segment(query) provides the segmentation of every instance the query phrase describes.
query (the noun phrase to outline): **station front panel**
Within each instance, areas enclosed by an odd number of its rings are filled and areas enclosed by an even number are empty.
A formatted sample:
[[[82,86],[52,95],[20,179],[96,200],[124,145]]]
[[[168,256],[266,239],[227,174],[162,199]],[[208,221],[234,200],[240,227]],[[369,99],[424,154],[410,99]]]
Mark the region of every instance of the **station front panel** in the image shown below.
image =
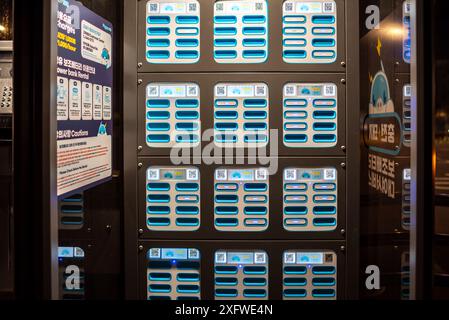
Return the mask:
[[[85,299],[85,253],[83,249],[79,247],[71,247],[65,246],[58,248],[59,276],[59,291],[60,299],[65,300],[81,300]],[[74,275],[77,271],[79,275],[79,286],[69,277]]]
[[[352,152],[348,145],[348,132],[355,132],[348,122],[347,101],[349,97],[347,67],[347,14],[351,2],[343,0],[138,0],[137,5],[137,116],[132,138],[136,139],[135,177],[137,196],[137,238],[139,257],[139,292],[145,299],[184,299],[255,300],[278,299],[331,300],[345,297],[340,281],[345,281],[347,218],[347,153]]]
[[[139,72],[264,72],[336,72],[345,73],[346,47],[346,32],[345,21],[347,0],[339,0],[216,0],[140,0],[138,4],[138,54]]]
[[[289,251],[284,252],[283,267],[283,298],[286,300],[333,300],[337,298],[337,256],[335,252],[327,251],[322,252],[316,251]]]
[[[147,85],[146,114],[146,141],[148,146],[154,148],[171,148],[175,146],[179,148],[188,147],[197,147],[200,143],[201,131],[200,108],[200,89],[198,85],[193,83],[151,83]]]
[[[402,200],[401,221],[401,225],[404,230],[410,230],[411,216],[411,178],[412,180],[411,173],[411,169],[408,168],[403,170],[402,179]]]
[[[76,194],[62,200],[58,202],[59,208],[59,230],[79,230],[83,228],[85,222],[84,201],[84,197],[82,193],[80,194]]]
[[[284,122],[284,143],[287,147],[298,148],[324,148],[333,147],[337,144],[338,128],[337,88],[335,84],[309,84],[289,83],[284,86],[284,95],[283,104],[284,112],[283,116]]]
[[[220,0],[215,2],[214,7],[214,58],[217,63],[262,63],[267,59],[268,55],[269,28],[268,25],[268,2],[265,0],[248,0],[238,1]]]
[[[337,171],[335,168],[288,168],[284,170],[283,184],[284,194],[284,207],[283,211],[284,221],[284,228],[289,231],[297,231],[301,232],[310,231],[328,231],[333,230],[337,227],[338,194]]]
[[[170,160],[163,157],[155,157],[141,163],[142,167],[139,171],[139,238],[143,240],[155,239],[205,239],[226,240],[230,237],[240,241],[251,239],[255,240],[278,239],[303,240],[310,239],[319,240],[344,239],[344,235],[341,231],[346,226],[346,173],[339,159],[293,158],[279,158],[277,172],[271,174],[268,167],[248,165],[173,165]],[[236,158],[240,162],[246,158]]]
[[[266,252],[254,250],[255,251],[220,251],[215,252],[215,264],[214,268],[215,276],[215,300],[268,300],[269,263]]]
[[[12,78],[0,78],[0,114],[12,114],[13,112],[13,82]]]
[[[200,266],[201,259],[199,250],[194,248],[150,248],[147,254],[147,296],[148,300],[199,300],[201,296],[200,281],[201,283]]]
[[[406,64],[410,64],[411,60],[411,0],[407,0],[403,2],[402,9],[402,19],[403,29],[406,31],[402,33],[404,34],[403,35],[402,56],[403,60]]]
[[[268,170],[264,168],[247,168],[243,169],[235,168],[220,168],[215,170],[214,189],[215,187],[214,208],[215,226],[218,231],[230,231],[234,232],[239,231],[249,232],[266,230],[269,224],[269,179]]]
[[[403,87],[402,103],[403,113],[402,119],[404,134],[404,142],[403,142],[405,146],[410,148],[411,146],[411,117],[412,113],[411,108],[411,85],[407,84]]]
[[[146,58],[149,64],[189,64],[196,63],[200,58],[200,5],[198,1],[194,0],[151,0],[147,2],[146,29]]]
[[[285,62],[290,63],[319,64],[334,63],[337,57],[337,7],[335,2],[326,0],[304,1],[300,0],[292,1],[284,1],[283,8],[283,58]]]
[[[171,167],[149,167],[147,171],[146,197],[147,203],[146,215],[147,219],[147,226],[149,230],[162,231],[192,231],[197,230],[200,226],[201,217],[200,210],[200,170],[194,167]]]

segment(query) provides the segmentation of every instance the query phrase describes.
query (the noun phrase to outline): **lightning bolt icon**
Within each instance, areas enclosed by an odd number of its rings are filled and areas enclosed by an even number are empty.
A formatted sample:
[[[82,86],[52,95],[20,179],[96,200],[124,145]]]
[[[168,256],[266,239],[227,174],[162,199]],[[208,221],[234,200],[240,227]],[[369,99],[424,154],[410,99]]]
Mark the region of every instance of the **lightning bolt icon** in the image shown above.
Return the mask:
[[[378,38],[377,46],[376,48],[379,56],[380,58],[381,54],[382,43],[380,39],[381,38]]]

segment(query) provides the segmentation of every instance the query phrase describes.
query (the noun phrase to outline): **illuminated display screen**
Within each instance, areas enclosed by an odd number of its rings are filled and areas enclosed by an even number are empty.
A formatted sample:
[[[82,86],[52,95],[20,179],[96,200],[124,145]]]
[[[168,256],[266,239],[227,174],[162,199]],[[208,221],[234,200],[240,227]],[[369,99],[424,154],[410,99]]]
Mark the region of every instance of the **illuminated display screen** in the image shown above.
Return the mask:
[[[297,253],[297,263],[302,264],[323,264],[324,262],[324,257],[323,253]]]
[[[221,252],[216,252],[215,257],[215,263],[218,264],[243,265],[262,264],[267,263],[267,256],[265,252],[223,252],[219,251]]]
[[[83,258],[84,256],[84,250],[78,247],[59,247],[58,250],[58,258]]]
[[[151,260],[200,260],[200,255],[198,249],[188,248],[151,248],[148,252],[148,258]]]

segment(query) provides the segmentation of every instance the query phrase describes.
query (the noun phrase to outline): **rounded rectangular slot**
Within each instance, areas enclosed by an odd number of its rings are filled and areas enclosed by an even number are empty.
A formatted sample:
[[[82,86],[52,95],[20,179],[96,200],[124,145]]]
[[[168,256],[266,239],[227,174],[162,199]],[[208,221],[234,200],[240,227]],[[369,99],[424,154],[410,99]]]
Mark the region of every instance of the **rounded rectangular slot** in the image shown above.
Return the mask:
[[[307,207],[303,206],[293,206],[289,207],[285,207],[284,210],[284,214],[287,215],[305,215],[309,212],[308,211]]]

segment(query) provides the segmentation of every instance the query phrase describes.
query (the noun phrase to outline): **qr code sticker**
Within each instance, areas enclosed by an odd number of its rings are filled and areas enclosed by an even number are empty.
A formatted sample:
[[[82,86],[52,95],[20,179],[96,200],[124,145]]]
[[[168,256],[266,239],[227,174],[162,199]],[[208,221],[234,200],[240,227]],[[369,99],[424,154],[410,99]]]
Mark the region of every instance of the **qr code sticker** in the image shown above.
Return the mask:
[[[190,181],[194,180],[198,180],[199,178],[199,174],[198,169],[188,169],[186,172],[186,180],[190,180]]]
[[[148,170],[147,179],[149,180],[153,180],[151,181],[158,180],[159,180],[160,176],[159,178],[159,170],[157,169],[150,169]]]
[[[285,86],[284,92],[285,96],[295,96],[296,94],[296,87],[293,85],[289,85]]]
[[[335,180],[336,178],[336,170],[334,169],[325,169],[324,172],[324,180]]]
[[[197,3],[189,3],[188,6],[188,12],[197,12],[198,8],[198,7]]]
[[[255,179],[259,181],[263,181],[267,180],[268,173],[266,169],[258,169],[257,171],[256,169]]]
[[[198,96],[198,87],[196,86],[188,86],[187,89],[187,96],[192,97]]]
[[[188,258],[191,259],[199,259],[199,251],[196,249],[189,249],[188,252]]]
[[[287,181],[295,181],[297,178],[297,173],[296,169],[286,169],[284,175],[284,179]]]
[[[411,169],[404,169],[403,174],[403,180],[406,181],[411,181]]]
[[[216,96],[217,96],[221,97],[226,96],[226,86],[223,86],[219,85],[221,86],[216,86],[215,93],[216,91]]]
[[[411,12],[411,5],[410,1],[406,0],[408,1],[404,1],[404,14],[410,14]]]
[[[216,180],[223,181],[223,180],[227,180],[227,170],[225,169],[219,169],[217,170],[216,171],[215,176]]]
[[[256,91],[255,89],[256,93],[255,95],[260,97],[261,96],[265,96],[267,95],[266,91],[266,87],[264,86],[256,86]]]
[[[404,97],[411,97],[411,87],[410,85],[406,85],[405,87],[404,85]]]
[[[325,2],[323,5],[323,12],[326,13],[333,13],[335,10],[335,3],[331,2]]]
[[[82,249],[79,247],[75,247],[74,254],[75,257],[80,257],[78,258],[84,257],[85,254],[84,253],[83,249]]]
[[[295,260],[296,256],[295,253],[291,252],[288,252],[284,254],[284,263],[287,264],[294,264],[296,262]]]
[[[264,3],[262,2],[258,3],[256,3],[255,8],[256,11],[263,11],[264,9]]]
[[[154,13],[158,13],[159,11],[159,4],[155,3],[150,3],[149,6],[149,12]]]
[[[336,94],[336,86],[334,85],[325,85],[324,88],[324,96],[335,96]]]
[[[215,5],[216,11],[224,11],[224,4],[222,3],[216,3],[216,7]]]
[[[266,262],[266,254],[264,253],[255,253],[254,256],[255,260],[254,258],[256,264],[265,264]]]
[[[217,252],[215,255],[215,262],[218,263],[226,263],[226,253],[224,252]]]
[[[288,2],[286,3],[285,3],[284,7],[284,11],[287,12],[293,12],[294,5],[292,4],[294,3]]]
[[[148,89],[148,96],[151,97],[155,97],[159,96],[159,87],[157,86],[149,86]]]
[[[161,249],[159,248],[151,248],[149,253],[149,257],[152,258],[160,258],[161,254]]]

